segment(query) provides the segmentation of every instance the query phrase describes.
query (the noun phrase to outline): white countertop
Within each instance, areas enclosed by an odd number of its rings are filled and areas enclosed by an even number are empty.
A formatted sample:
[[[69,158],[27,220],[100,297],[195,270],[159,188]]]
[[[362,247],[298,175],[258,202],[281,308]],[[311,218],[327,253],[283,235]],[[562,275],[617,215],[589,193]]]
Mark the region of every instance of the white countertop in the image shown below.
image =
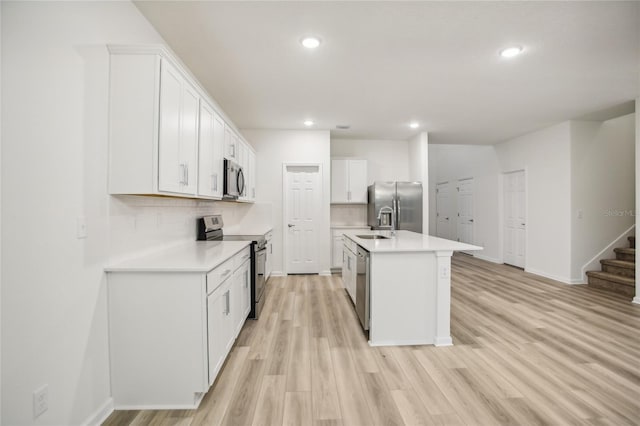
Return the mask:
[[[394,237],[387,239],[366,239],[358,238],[357,235],[377,234],[378,235],[390,236],[390,231],[370,231],[348,232],[343,235],[370,252],[374,253],[379,252],[395,252],[450,251],[467,251],[482,250],[482,247],[467,244],[423,234],[403,230],[399,230]]]
[[[250,241],[193,241],[151,254],[105,266],[105,272],[207,272],[213,269],[236,254],[249,245]]]
[[[331,228],[334,229],[362,229],[367,228],[365,229],[370,229],[370,226],[366,225],[367,224],[359,225],[333,225],[332,223]]]
[[[274,229],[271,225],[258,225],[239,225],[227,226],[223,227],[224,235],[264,235]]]

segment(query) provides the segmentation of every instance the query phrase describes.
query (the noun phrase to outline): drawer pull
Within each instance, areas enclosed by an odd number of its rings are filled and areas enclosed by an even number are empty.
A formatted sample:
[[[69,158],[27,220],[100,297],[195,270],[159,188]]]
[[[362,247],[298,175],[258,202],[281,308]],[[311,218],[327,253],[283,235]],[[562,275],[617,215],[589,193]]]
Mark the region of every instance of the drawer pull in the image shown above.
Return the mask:
[[[227,269],[222,275],[221,273],[221,278],[224,278],[229,275],[232,271],[229,269]]]

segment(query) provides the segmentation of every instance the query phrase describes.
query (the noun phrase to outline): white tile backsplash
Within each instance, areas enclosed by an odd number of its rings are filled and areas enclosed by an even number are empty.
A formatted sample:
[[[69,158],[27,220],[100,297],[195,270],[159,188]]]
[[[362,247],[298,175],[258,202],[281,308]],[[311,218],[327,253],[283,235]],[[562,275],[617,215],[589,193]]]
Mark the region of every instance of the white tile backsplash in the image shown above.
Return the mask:
[[[109,247],[110,261],[114,262],[160,250],[178,244],[196,239],[196,219],[204,215],[222,214],[225,228],[255,228],[256,225],[264,227],[272,225],[272,204],[255,204],[162,197],[118,195],[110,197],[110,236]]]

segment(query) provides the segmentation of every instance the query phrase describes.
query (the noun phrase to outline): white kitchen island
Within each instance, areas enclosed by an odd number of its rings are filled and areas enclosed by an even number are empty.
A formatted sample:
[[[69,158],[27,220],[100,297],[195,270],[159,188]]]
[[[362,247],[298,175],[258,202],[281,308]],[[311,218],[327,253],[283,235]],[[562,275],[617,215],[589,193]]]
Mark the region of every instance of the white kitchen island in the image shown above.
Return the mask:
[[[451,269],[451,257],[454,251],[465,251],[482,250],[480,247],[408,231],[400,230],[393,237],[389,231],[374,231],[351,233],[344,233],[346,237],[370,253],[370,271],[369,345],[374,346],[417,345],[432,344],[439,346],[452,345],[450,330],[450,315],[451,293],[450,289]],[[391,237],[387,239],[363,239],[357,235],[376,235]]]

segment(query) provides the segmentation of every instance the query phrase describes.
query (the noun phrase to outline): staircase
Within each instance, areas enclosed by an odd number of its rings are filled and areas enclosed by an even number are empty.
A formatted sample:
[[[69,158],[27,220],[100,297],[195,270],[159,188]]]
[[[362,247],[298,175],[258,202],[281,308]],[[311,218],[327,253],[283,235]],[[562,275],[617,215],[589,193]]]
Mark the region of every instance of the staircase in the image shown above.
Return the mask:
[[[613,250],[616,254],[616,259],[605,259],[600,261],[602,271],[590,271],[586,273],[588,280],[588,284],[590,287],[608,290],[631,297],[635,297],[635,237],[628,237],[630,248],[617,248]]]

